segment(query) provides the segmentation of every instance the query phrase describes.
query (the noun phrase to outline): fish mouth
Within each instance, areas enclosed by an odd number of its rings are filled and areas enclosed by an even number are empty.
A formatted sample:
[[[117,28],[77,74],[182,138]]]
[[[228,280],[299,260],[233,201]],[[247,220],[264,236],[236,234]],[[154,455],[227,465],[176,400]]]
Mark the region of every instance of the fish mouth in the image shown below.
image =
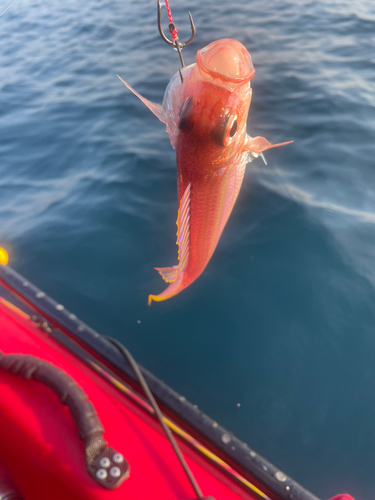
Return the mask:
[[[197,52],[197,64],[199,69],[213,77],[223,79],[221,80],[242,84],[250,81],[253,77],[255,73],[250,54],[240,42],[230,39],[223,39],[212,43]]]

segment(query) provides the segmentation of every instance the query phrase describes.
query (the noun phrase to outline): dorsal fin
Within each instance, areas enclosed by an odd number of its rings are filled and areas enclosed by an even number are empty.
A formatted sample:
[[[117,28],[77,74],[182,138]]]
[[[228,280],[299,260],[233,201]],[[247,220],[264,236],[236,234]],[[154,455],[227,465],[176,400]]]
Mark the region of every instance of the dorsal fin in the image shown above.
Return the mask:
[[[177,294],[180,290],[184,288],[183,282],[184,276],[184,271],[189,263],[190,239],[190,224],[191,202],[191,183],[189,183],[180,202],[177,220],[177,243],[179,247],[178,255],[179,261],[179,265],[177,266],[162,268],[156,268],[166,282],[172,283],[160,295],[149,295],[148,304],[149,306],[152,301],[163,301]]]
[[[243,152],[249,151],[258,154],[269,149],[281,146],[292,143],[294,141],[290,141],[277,144],[274,145],[269,142],[266,138],[259,136],[253,138],[248,135],[243,150]]]
[[[158,104],[148,100],[142,96],[137,92],[126,82],[118,75],[117,74],[118,77],[126,87],[144,103],[150,110],[162,123],[166,123],[166,120],[162,106]]]
[[[191,183],[189,183],[187,187],[181,200],[178,214],[177,223],[177,243],[179,247],[179,252],[178,256],[179,260],[178,270],[179,272],[183,271],[186,267],[188,263],[190,240],[190,218],[191,196]]]
[[[180,202],[177,220],[177,240],[176,242],[179,248],[178,254],[179,264],[178,266],[159,268],[155,268],[166,282],[171,283],[175,282],[178,276],[186,267],[188,263],[190,238],[190,213],[191,191],[191,184],[189,183]]]

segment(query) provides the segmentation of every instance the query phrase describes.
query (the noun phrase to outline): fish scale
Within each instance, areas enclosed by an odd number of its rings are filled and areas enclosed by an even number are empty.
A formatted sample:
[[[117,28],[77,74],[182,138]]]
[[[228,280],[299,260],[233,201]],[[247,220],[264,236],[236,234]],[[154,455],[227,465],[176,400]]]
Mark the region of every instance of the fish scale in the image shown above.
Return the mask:
[[[186,274],[184,283],[194,280],[203,272],[215,249],[237,198],[242,182],[244,175],[246,163],[245,159],[241,156],[238,161],[238,165],[232,165],[230,169],[219,179],[208,179],[204,182],[196,185],[192,183],[191,210],[190,222],[191,234],[190,256],[188,265],[185,270]]]

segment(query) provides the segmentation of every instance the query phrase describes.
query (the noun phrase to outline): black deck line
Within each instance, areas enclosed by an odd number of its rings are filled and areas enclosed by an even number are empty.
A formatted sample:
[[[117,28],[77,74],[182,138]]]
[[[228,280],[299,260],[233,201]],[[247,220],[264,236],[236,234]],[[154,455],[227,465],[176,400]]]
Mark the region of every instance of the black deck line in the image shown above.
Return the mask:
[[[238,464],[240,473],[246,471],[262,484],[280,500],[321,500],[254,451],[247,445],[214,421],[176,392],[145,369],[141,367],[142,372],[148,384],[154,395],[164,408],[177,416],[185,425],[186,430],[192,429],[210,443],[223,459],[227,458],[228,462],[234,467]],[[10,287],[15,293],[32,305],[44,315],[73,335],[81,344],[86,346],[108,364],[112,366],[126,378],[131,380],[137,385],[133,371],[125,362],[119,351],[100,335],[59,304],[45,294],[8,266],[0,265],[0,280]]]

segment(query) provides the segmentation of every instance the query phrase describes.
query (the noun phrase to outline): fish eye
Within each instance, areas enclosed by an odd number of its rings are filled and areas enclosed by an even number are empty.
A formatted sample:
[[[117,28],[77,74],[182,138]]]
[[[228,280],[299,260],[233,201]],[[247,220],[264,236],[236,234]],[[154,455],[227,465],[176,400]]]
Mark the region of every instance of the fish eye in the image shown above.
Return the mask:
[[[226,114],[226,115],[223,121],[219,122],[217,126],[213,130],[211,134],[211,138],[214,142],[222,147],[228,146],[236,134],[238,129],[237,113],[233,111]]]
[[[179,113],[180,121],[179,119],[179,124],[178,126],[180,130],[182,130],[187,127],[186,126],[189,113],[192,103],[192,97],[190,96],[186,98],[181,106]]]
[[[228,146],[237,133],[238,125],[237,114],[235,113],[228,117],[224,131],[223,139],[223,143],[224,147]]]
[[[230,130],[230,134],[229,134],[231,138],[236,134],[237,130],[237,125],[238,127],[237,121],[237,117],[233,122],[233,123]]]

